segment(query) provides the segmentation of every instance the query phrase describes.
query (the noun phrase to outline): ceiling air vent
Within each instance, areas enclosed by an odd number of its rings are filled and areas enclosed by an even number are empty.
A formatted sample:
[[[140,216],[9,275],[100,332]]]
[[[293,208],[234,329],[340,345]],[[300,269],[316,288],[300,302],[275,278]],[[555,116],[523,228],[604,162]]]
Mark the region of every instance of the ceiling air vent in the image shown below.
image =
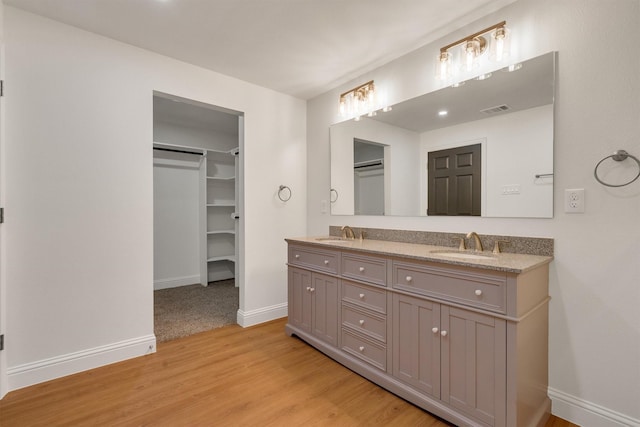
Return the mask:
[[[504,104],[502,105],[496,106],[480,110],[480,112],[490,115],[505,112],[510,110],[511,109],[508,105]]]

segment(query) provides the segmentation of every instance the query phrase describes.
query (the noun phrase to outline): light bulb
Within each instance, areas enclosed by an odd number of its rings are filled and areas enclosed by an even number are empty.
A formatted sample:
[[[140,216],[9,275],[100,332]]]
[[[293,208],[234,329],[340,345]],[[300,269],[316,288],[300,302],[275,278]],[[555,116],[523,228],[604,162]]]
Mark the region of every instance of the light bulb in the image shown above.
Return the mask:
[[[450,77],[451,71],[451,55],[447,50],[438,54],[436,62],[436,78],[440,80],[446,80]]]
[[[510,39],[509,35],[510,31],[505,27],[501,27],[494,30],[491,35],[491,50],[490,59],[495,62],[501,62],[509,57],[510,45]]]
[[[466,42],[464,49],[465,55],[465,67],[466,71],[471,71],[477,64],[476,60],[478,53],[478,45],[479,43],[474,40],[470,40]]]

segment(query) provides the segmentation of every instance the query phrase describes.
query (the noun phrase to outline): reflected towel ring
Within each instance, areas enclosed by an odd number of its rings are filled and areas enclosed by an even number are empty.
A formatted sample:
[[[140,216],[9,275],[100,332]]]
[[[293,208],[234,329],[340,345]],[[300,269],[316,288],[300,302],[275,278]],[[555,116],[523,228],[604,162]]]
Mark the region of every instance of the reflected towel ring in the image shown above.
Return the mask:
[[[603,185],[610,187],[622,187],[628,185],[637,180],[640,176],[640,160],[634,156],[630,154],[624,150],[617,150],[611,155],[607,156],[599,161],[596,165],[594,169],[594,176],[597,181]],[[629,158],[633,159],[636,163],[638,167],[638,172],[633,179],[625,183],[619,184],[610,184],[605,182],[599,178],[598,173],[598,168],[603,162],[611,157],[614,161],[619,162],[625,160]]]
[[[337,201],[339,196],[337,190],[332,188],[330,190],[330,201],[331,203],[335,203]],[[335,193],[335,198],[333,197],[333,193]]]
[[[282,185],[280,185],[279,188],[278,193],[278,197],[281,201],[286,202],[291,199],[292,194],[291,190],[288,186]],[[283,197],[283,193],[285,190],[288,191],[288,197]]]

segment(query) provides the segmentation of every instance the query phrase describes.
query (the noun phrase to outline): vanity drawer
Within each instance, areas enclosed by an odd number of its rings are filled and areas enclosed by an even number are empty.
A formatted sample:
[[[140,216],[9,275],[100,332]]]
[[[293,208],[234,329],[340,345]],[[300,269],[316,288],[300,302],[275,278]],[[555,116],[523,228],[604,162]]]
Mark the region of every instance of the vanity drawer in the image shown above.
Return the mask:
[[[321,271],[336,274],[339,272],[339,267],[340,253],[338,252],[311,248],[299,246],[290,246],[288,253],[288,264],[310,268]]]
[[[361,337],[352,332],[346,328],[342,328],[342,350],[364,361],[381,370],[386,371],[386,348],[383,346]]]
[[[382,286],[386,286],[387,264],[386,259],[371,256],[357,255],[349,253],[342,253],[342,276],[371,283]]]
[[[467,269],[451,269],[425,265],[397,262],[393,263],[393,288],[401,290],[424,295],[500,313],[506,313],[506,275],[500,272],[478,271]]]
[[[369,286],[352,283],[353,282],[343,281],[342,288],[342,300],[386,315],[386,302],[387,298],[386,291],[373,288]]]
[[[365,311],[342,304],[342,322],[343,326],[349,327],[363,334],[386,343],[386,333],[387,329],[386,316],[376,315],[372,313],[370,314]]]

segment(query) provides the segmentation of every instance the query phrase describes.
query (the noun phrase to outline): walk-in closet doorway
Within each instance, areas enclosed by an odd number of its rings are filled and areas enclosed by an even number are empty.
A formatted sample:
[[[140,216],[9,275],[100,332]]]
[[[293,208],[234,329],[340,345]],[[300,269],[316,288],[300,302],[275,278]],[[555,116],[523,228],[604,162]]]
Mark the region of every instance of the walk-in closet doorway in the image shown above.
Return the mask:
[[[154,330],[159,343],[226,325],[236,323],[240,288],[243,284],[240,275],[239,263],[243,245],[241,197],[242,183],[243,113],[162,93],[155,92],[153,97],[154,269]]]

